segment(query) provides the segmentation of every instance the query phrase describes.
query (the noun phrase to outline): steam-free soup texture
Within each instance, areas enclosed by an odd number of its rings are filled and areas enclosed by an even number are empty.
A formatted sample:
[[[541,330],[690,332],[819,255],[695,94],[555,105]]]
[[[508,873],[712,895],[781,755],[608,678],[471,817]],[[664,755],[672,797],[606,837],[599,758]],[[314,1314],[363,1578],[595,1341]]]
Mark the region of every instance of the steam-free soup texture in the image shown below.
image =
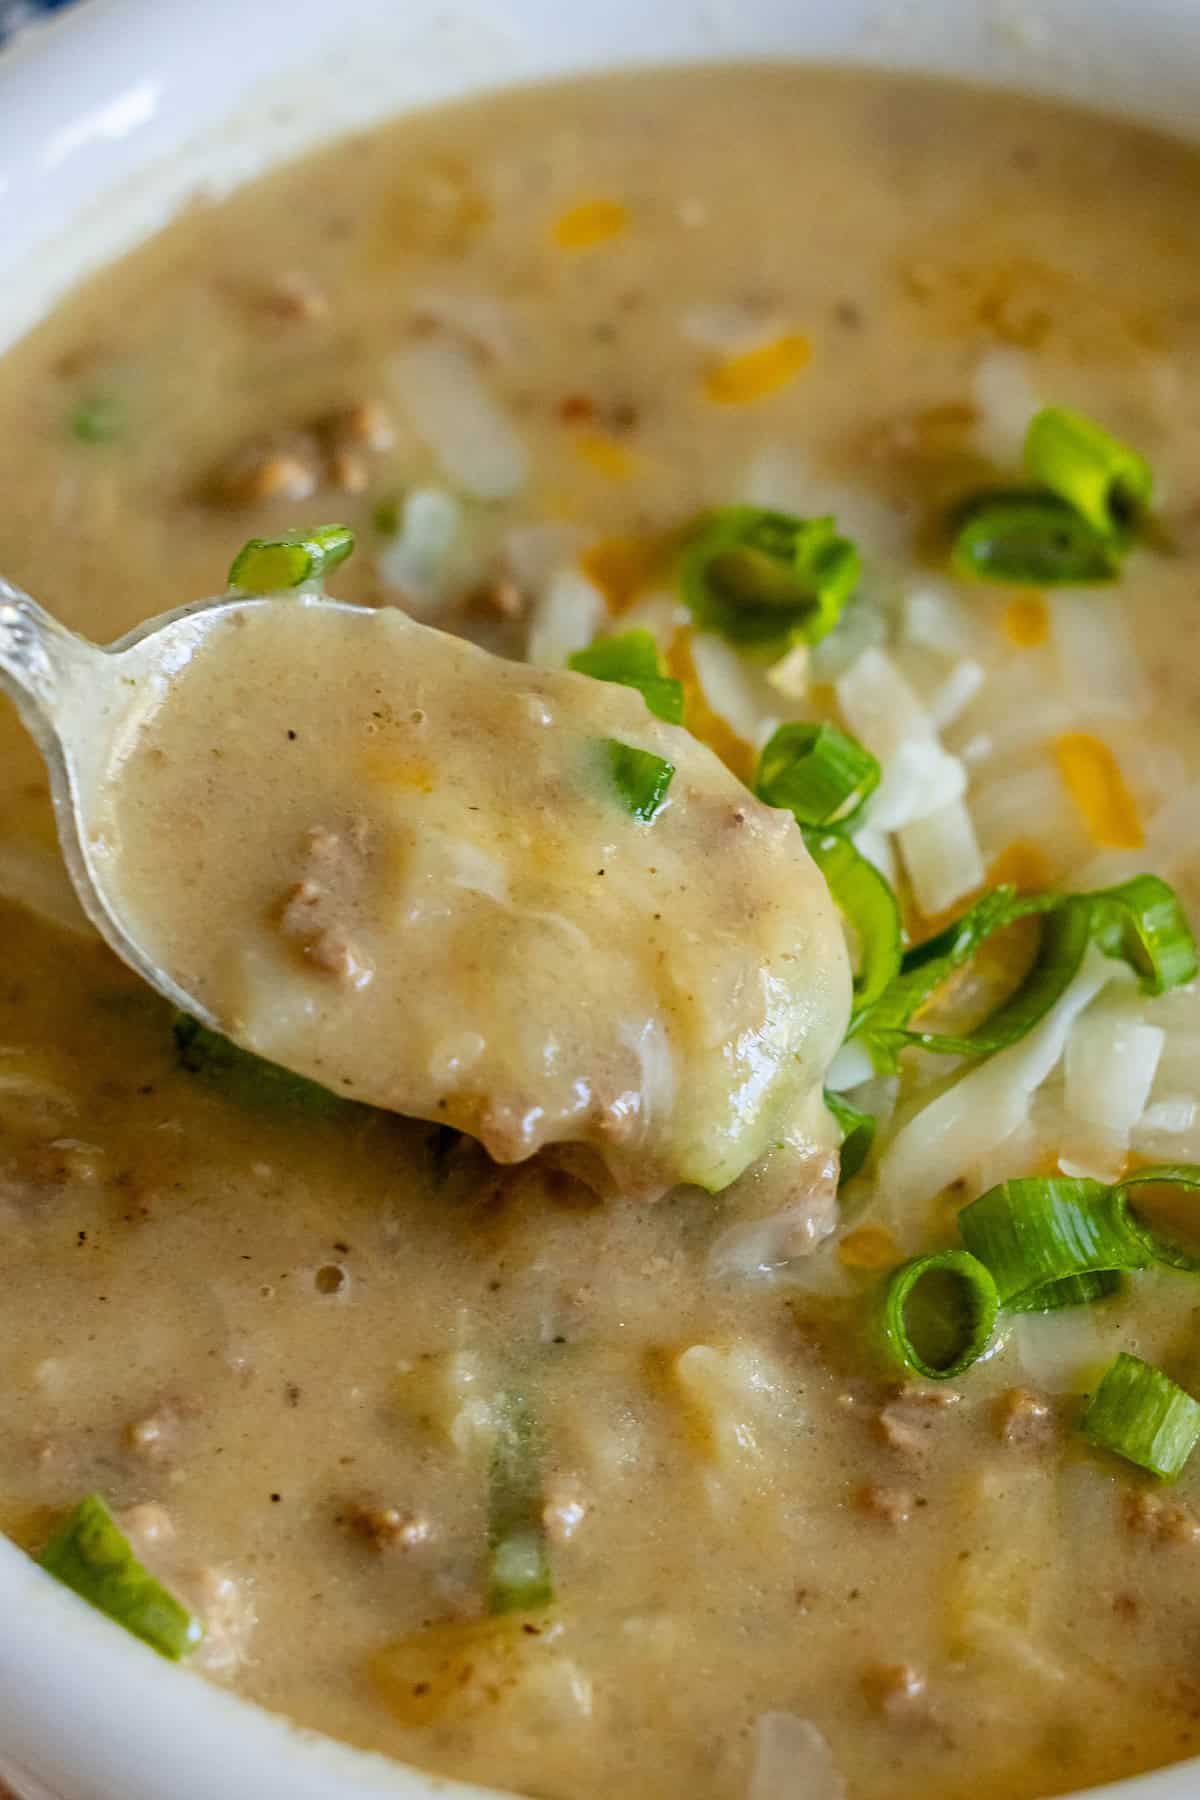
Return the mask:
[[[196,1670],[309,1725],[422,1766],[555,1800],[1014,1800],[1068,1791],[1200,1751],[1200,1469],[1170,1486],[1088,1443],[1080,1416],[1120,1350],[1159,1366],[1185,1389],[1200,1387],[1194,1276],[1157,1266],[1053,1314],[1004,1314],[990,1354],[950,1381],[906,1376],[880,1343],[880,1283],[907,1257],[957,1243],[957,1211],[1006,1178],[1057,1174],[1109,1183],[1145,1163],[1200,1158],[1199,1015],[1187,984],[1150,998],[1122,960],[1092,948],[1035,1032],[977,1062],[906,1049],[896,1073],[851,1046],[831,1068],[850,1000],[831,904],[787,814],[742,795],[760,750],[783,723],[826,719],[863,742],[884,778],[853,831],[898,895],[912,941],[956,918],[990,885],[1027,891],[1109,888],[1147,870],[1197,898],[1196,574],[1200,571],[1200,258],[1193,228],[1198,165],[1186,150],[1129,126],[921,81],[822,71],[727,69],[601,79],[404,119],[211,204],[92,281],[0,362],[0,566],[74,626],[103,641],[190,597],[219,592],[241,541],[321,519],[343,519],[359,536],[333,591],[359,605],[393,608],[515,659],[491,688],[461,683],[461,712],[439,712],[446,685],[413,699],[399,612],[378,639],[317,646],[301,601],[283,615],[277,680],[255,682],[268,651],[247,634],[236,742],[193,721],[184,756],[117,822],[141,869],[141,892],[179,880],[190,951],[268,973],[225,1022],[262,1031],[255,1048],[282,1056],[278,1012],[321,979],[369,1024],[342,1054],[377,1074],[405,991],[371,934],[371,908],[427,862],[423,905],[450,879],[479,953],[497,945],[497,864],[508,894],[554,893],[542,954],[526,913],[527,1019],[507,993],[529,1080],[566,1020],[589,1018],[616,1073],[612,1093],[651,1092],[660,945],[670,979],[710,976],[714,1019],[775,955],[796,955],[786,988],[809,1011],[775,1143],[799,1136],[811,1153],[780,1183],[770,1154],[725,1186],[663,1187],[662,1168],[607,1156],[620,1191],[526,1151],[554,1130],[471,1135],[343,1098],[338,1059],[307,1085],[242,1060],[171,1012],[117,963],[79,915],[60,872],[43,772],[13,714],[0,717],[0,1526],[35,1553],[88,1493],[103,1494],[140,1558],[204,1622]],[[1021,480],[1022,441],[1043,404],[1071,406],[1138,448],[1154,469],[1154,507],[1102,586],[975,583],[955,574],[943,522],[964,496]],[[733,640],[683,603],[680,546],[707,509],[830,515],[859,550],[863,574],[839,624],[772,653]],[[580,720],[677,764],[671,806],[605,834],[599,787],[548,791],[528,705],[559,692],[569,657],[609,631],[652,633],[664,679],[681,683],[690,747],[629,691],[581,687]],[[486,1056],[462,962],[414,967],[402,1071]],[[837,1195],[825,1085],[878,1121],[875,1151]],[[946,1004],[969,1007],[998,978],[983,958]],[[304,683],[336,666],[359,721]],[[689,1128],[719,1130],[706,1088],[686,1096]],[[470,830],[436,782],[493,810]],[[368,848],[387,825],[405,853],[375,865]],[[540,843],[500,842],[539,805]],[[561,1115],[571,1066],[539,1074]],[[263,832],[238,847],[250,791]]]

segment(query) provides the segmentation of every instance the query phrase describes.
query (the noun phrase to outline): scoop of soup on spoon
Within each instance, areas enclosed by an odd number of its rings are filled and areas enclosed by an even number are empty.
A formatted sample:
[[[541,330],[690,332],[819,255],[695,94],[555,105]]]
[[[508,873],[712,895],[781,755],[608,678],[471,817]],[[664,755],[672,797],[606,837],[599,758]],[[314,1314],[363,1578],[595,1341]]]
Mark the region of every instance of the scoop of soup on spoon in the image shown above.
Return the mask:
[[[790,815],[762,804],[690,733],[653,715],[635,688],[503,660],[391,608],[374,610],[326,599],[320,582],[354,541],[341,527],[250,546],[234,564],[231,593],[159,616],[107,648],[73,635],[28,597],[0,580],[0,677],[45,757],[66,865],[88,915],[116,953],[174,1004],[243,1047],[356,1100],[455,1127],[476,1136],[498,1162],[516,1162],[551,1144],[593,1185],[646,1196],[685,1180],[716,1192],[780,1145],[803,1157],[837,1142],[822,1104],[822,1079],[847,1025],[851,978],[837,911]]]

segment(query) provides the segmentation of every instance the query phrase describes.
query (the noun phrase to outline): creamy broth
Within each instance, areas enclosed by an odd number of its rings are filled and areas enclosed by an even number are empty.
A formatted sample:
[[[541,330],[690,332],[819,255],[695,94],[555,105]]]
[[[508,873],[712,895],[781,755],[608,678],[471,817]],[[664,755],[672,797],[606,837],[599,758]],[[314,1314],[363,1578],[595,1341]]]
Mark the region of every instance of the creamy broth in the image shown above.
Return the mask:
[[[1076,1427],[1083,1397],[1119,1349],[1200,1388],[1192,1278],[1148,1271],[1103,1303],[1006,1325],[995,1353],[949,1384],[903,1382],[865,1331],[884,1269],[953,1238],[956,1209],[1004,1177],[1198,1157],[1195,995],[1149,1001],[1107,963],[1049,1063],[1004,1131],[933,1158],[920,1115],[953,1070],[909,1052],[898,1082],[841,1079],[884,1120],[882,1155],[800,1236],[811,1253],[762,1278],[760,1221],[776,1204],[753,1171],[724,1194],[682,1185],[654,1203],[604,1198],[539,1158],[499,1168],[467,1137],[209,1063],[175,1038],[171,1015],[85,931],[58,879],[44,775],[11,713],[0,715],[0,1211],[1,1527],[34,1550],[84,1492],[104,1493],[141,1554],[208,1625],[192,1666],[303,1723],[429,1768],[560,1800],[760,1800],[808,1790],[815,1764],[765,1762],[764,1716],[810,1721],[829,1748],[821,1800],[1031,1800],[1196,1753],[1200,1467],[1169,1489],[1087,1446]],[[707,751],[680,751],[688,794],[733,806],[767,721],[836,716],[891,765],[903,708],[930,720],[944,842],[894,785],[875,853],[892,864],[914,936],[973,898],[972,872],[1072,890],[1154,869],[1194,904],[1200,324],[1193,153],[1112,121],[927,82],[813,70],[726,69],[597,79],[402,120],[187,215],[72,298],[0,363],[0,568],[96,639],[222,585],[237,545],[308,519],[345,517],[360,547],[331,585],[347,601],[393,607],[552,669],[606,625],[653,629]],[[1148,454],[1160,485],[1153,534],[1110,588],[1044,594],[952,582],[935,522],[964,492],[1018,475],[1022,430],[1038,399],[1082,408]],[[673,589],[674,534],[703,508],[743,501],[835,516],[865,557],[859,641],[770,681],[688,620]],[[143,871],[189,870],[194,929],[221,877],[189,836],[198,817],[263,923],[335,797],[290,783],[291,674],[247,702],[239,765],[289,837],[239,855],[219,785],[184,765],[188,812],[148,807],[136,833]],[[489,1480],[506,1398],[518,1389],[537,1420],[537,1476],[557,1602],[531,1633],[486,1615]],[[827,906],[793,831],[771,851],[790,881],[764,946],[795,916],[817,1023],[799,1089],[809,1103],[846,1004]],[[1086,1099],[1109,1038],[1163,1032],[1146,1106],[1121,1130]],[[692,898],[701,934],[757,873],[716,849]],[[665,741],[634,695],[597,687],[589,702],[604,734]],[[467,448],[430,423],[429,384],[469,393]],[[600,1007],[610,964],[581,963],[555,976]],[[592,853],[563,811],[564,879]],[[615,965],[628,912],[614,900],[604,933]],[[518,671],[515,689],[568,678]]]

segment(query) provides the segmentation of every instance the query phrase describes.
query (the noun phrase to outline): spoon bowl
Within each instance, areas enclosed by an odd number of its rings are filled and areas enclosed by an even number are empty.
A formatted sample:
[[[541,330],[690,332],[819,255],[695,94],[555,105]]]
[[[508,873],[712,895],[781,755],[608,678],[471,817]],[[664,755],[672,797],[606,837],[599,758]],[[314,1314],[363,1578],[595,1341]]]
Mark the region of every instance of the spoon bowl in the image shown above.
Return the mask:
[[[192,602],[144,622],[114,643],[101,646],[67,629],[35,600],[0,576],[0,689],[9,695],[45,760],[61,850],[72,884],[88,917],[112,950],[167,1001],[214,1029],[219,1023],[201,1000],[186,991],[132,936],[113,897],[109,873],[112,845],[100,821],[105,784],[119,766],[171,681],[189,662],[213,624],[213,615],[260,609],[271,597],[233,593]],[[308,596],[307,604],[349,614],[365,610],[321,597]]]

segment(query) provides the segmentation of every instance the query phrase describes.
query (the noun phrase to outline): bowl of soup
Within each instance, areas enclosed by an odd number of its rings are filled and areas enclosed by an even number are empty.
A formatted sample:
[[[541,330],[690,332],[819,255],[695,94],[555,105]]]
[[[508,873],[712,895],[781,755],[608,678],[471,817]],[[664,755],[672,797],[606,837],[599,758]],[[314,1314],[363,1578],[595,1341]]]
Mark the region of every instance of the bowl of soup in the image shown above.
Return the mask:
[[[385,617],[387,667],[367,645],[328,706],[311,681],[342,652],[289,603],[284,673],[243,644],[238,725],[139,746],[155,804],[112,828],[143,874],[186,896],[188,944],[270,938],[253,1055],[153,995],[95,934],[64,873],[39,756],[8,705],[0,716],[0,1367],[0,1774],[28,1800],[491,1793],[640,1800],[1018,1800],[1096,1790],[1183,1800],[1200,1770],[1197,1256],[1200,1132],[1198,621],[1200,288],[1193,125],[1200,33],[1173,5],[913,6],[606,7],[317,5],[189,10],[95,0],[0,54],[0,571],[100,643],[237,580],[243,543],[285,544],[334,519],[355,538],[328,591]],[[317,919],[331,865],[368,857],[359,799],[380,891],[422,949],[387,970],[397,1042],[422,1065],[421,1119],[372,1104],[346,1073],[357,1041],[384,1053],[358,946]],[[551,704],[611,707],[588,680],[634,689],[604,811],[544,779],[533,729]],[[405,679],[409,621],[482,647],[454,718],[459,769],[424,736],[440,698]],[[284,988],[305,1018],[337,996],[340,1062],[298,1061],[276,1003]],[[570,1059],[570,1020],[603,1018],[621,1074],[601,1107]],[[288,819],[287,905],[252,898],[268,817]],[[502,1006],[520,1088],[498,1109],[479,1013]],[[662,1164],[663,1117],[700,1129],[728,1107],[720,1151]],[[755,831],[771,832],[796,929],[741,861]],[[756,982],[803,1018],[808,1066],[769,1007],[744,1013]],[[352,801],[329,797],[329,774],[351,738]]]

